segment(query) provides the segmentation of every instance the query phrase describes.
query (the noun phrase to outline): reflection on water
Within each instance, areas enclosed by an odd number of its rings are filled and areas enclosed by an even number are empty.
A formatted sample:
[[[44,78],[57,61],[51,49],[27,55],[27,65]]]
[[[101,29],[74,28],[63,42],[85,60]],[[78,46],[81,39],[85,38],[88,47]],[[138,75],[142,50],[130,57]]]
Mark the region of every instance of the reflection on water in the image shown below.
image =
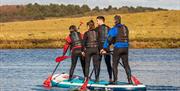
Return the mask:
[[[5,49],[1,50],[0,51],[0,83],[1,81],[0,87],[0,91],[46,91],[48,90],[42,87],[42,83],[52,71],[54,68],[56,64],[54,60],[57,56],[61,55],[62,53],[61,49],[16,49],[10,50]],[[180,64],[180,49],[131,49],[130,52],[129,56],[130,64],[132,71],[133,75],[137,76],[140,81],[147,85],[147,90],[150,91],[176,91],[180,90],[180,68],[179,70]],[[65,72],[68,73],[70,64],[70,60],[66,60],[62,62],[57,70],[57,73]],[[107,75],[106,68],[104,61],[102,61],[101,71],[100,76],[100,78],[104,80],[108,80],[108,76],[104,76]],[[123,68],[119,66],[119,80],[122,81],[126,81],[126,76]],[[78,62],[75,72],[75,74],[77,74],[82,75],[82,71],[81,69],[80,62]],[[69,90],[71,89],[53,88],[49,91],[55,91]]]

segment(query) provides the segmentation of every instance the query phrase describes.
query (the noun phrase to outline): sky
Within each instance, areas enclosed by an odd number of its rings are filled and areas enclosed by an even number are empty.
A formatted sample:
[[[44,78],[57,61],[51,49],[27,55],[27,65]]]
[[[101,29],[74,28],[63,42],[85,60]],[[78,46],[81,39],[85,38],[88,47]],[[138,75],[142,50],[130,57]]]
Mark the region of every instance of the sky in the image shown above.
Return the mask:
[[[96,7],[94,6],[99,6],[101,8],[108,7],[110,5],[117,7],[126,6],[134,6],[134,7],[138,6],[151,7],[158,8],[173,9],[180,10],[180,0],[0,0],[0,5],[8,5],[21,4],[19,5],[24,4],[32,3],[47,4],[53,3],[56,4],[76,4],[81,5],[86,4],[90,6],[92,8]]]

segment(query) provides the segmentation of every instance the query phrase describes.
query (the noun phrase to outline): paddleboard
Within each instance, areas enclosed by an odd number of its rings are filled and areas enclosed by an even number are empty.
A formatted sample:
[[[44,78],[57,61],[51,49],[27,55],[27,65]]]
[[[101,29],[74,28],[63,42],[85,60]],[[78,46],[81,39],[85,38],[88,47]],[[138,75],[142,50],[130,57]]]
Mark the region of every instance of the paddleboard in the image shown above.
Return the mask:
[[[89,80],[87,87],[90,90],[94,90],[109,91],[146,91],[146,86],[142,84],[136,85],[129,84],[126,82],[117,82],[117,84],[115,85],[111,84],[107,81],[102,80],[98,82],[94,82],[94,80]],[[69,77],[69,75],[65,73],[61,73],[63,74],[57,74],[53,75],[51,83],[52,87],[68,88],[74,88],[81,87],[83,84],[84,78],[80,76],[77,75],[73,76],[72,80],[70,81],[68,81]]]

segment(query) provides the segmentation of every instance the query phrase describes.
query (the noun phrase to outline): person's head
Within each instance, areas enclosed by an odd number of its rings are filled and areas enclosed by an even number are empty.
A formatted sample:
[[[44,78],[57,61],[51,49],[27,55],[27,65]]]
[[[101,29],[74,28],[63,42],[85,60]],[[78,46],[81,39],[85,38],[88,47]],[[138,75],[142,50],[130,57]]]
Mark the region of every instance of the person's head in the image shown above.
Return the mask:
[[[77,27],[75,25],[71,25],[69,28],[70,32],[77,31]]]
[[[105,20],[104,16],[99,16],[95,19],[97,20],[97,24],[100,25],[104,24]]]
[[[87,22],[87,27],[88,25],[89,30],[91,30],[95,28],[95,25],[93,20],[91,20]]]
[[[114,18],[114,23],[117,24],[121,24],[121,16],[117,15],[115,15]]]

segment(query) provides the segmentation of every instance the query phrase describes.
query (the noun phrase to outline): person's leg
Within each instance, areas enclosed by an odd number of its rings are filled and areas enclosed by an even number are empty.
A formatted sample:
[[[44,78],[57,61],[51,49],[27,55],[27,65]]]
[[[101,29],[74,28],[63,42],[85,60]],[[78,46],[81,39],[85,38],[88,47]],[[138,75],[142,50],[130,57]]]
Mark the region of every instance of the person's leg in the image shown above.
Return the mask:
[[[74,51],[72,54],[71,65],[71,67],[69,73],[69,79],[70,81],[73,75],[74,71],[74,70],[76,66],[78,58],[78,57]]]
[[[122,49],[123,53],[121,59],[122,57],[122,62],[124,66],[126,72],[127,78],[129,83],[132,84],[131,75],[131,71],[128,60],[128,48],[124,48]]]
[[[111,83],[112,79],[112,71],[111,60],[111,56],[110,55],[106,55],[104,56],[105,60],[105,61],[107,68],[109,76],[109,80]]]
[[[98,82],[99,81],[99,77],[100,71],[101,61],[99,60],[100,58],[99,59],[99,54],[95,54],[94,56],[93,54],[93,62],[95,74],[95,81]]]
[[[85,76],[85,58],[82,54],[81,51],[82,53],[82,49],[80,48],[75,49],[78,51],[76,51],[78,55],[78,56],[80,59],[82,69],[84,78]]]
[[[84,77],[85,77],[85,64],[86,60],[85,62],[85,56],[84,58],[81,54],[80,59],[82,68]]]
[[[113,62],[112,60],[113,64],[112,62],[113,72],[114,82],[118,82],[117,81],[118,77],[117,79],[118,73],[118,67],[120,56],[118,51],[120,50],[115,48],[113,52]]]
[[[99,55],[95,55],[95,58],[94,60],[98,60],[97,65],[98,69],[97,73],[98,72],[97,76],[98,74],[98,79],[99,77],[101,66],[102,57],[104,56],[100,55],[100,52]],[[99,60],[97,59],[96,58],[99,58]]]
[[[85,78],[88,78],[89,76],[89,70],[91,58],[91,50],[88,48],[87,47],[85,54]]]
[[[101,62],[102,58],[102,55],[99,55],[99,59]]]

